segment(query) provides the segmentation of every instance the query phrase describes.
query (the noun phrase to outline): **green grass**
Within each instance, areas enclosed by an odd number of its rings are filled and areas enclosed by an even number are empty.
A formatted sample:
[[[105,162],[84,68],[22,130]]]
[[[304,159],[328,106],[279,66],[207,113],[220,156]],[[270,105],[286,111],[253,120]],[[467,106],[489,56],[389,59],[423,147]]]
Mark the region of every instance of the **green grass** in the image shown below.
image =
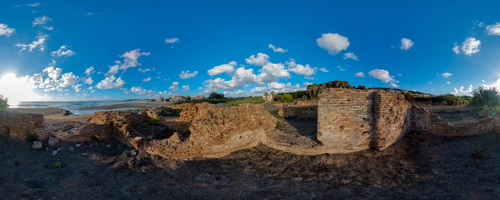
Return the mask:
[[[55,168],[62,168],[66,166],[62,163],[58,161],[56,162],[52,162],[52,167]]]
[[[150,125],[154,125],[158,124],[159,120],[159,116],[155,116],[155,117],[147,119],[147,123]]]
[[[272,111],[267,111],[276,118],[279,119],[285,119],[278,114],[278,110],[270,110]]]
[[[222,106],[222,107],[226,107],[237,106],[241,104],[246,103],[260,104],[265,102],[262,97],[246,97],[248,98],[238,99],[234,100],[225,102]]]
[[[176,105],[175,104],[192,103],[200,103],[207,102],[212,104],[223,103],[228,101],[231,99],[200,99],[196,100],[180,101],[178,101],[172,104]]]
[[[26,141],[30,142],[31,143],[38,140],[38,139],[37,135],[33,134],[28,134],[26,137]]]

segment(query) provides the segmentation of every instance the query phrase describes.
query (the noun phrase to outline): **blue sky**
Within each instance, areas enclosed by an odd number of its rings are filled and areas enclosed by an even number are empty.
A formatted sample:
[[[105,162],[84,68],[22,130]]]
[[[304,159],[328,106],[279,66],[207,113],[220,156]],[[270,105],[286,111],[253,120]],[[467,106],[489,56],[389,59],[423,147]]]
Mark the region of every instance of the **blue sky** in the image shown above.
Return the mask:
[[[364,85],[368,87],[394,87],[436,94],[468,94],[469,89],[483,85],[500,86],[500,15],[497,11],[499,1],[417,1],[413,2],[391,1],[309,1],[123,1],[119,3],[108,1],[1,1],[0,7],[0,93],[17,100],[88,100],[166,97],[174,95],[190,95],[207,94],[214,91],[231,96],[255,96],[267,91],[287,92],[305,89],[306,84],[340,80],[347,80],[353,85]]]

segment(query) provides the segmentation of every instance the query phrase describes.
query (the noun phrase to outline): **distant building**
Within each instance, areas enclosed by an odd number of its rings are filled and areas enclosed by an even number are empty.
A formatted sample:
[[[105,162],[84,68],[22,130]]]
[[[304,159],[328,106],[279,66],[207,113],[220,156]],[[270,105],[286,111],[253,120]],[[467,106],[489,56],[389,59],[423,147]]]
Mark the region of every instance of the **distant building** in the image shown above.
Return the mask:
[[[395,90],[391,89],[390,89],[386,91],[390,93],[395,93]]]
[[[170,97],[170,101],[182,101],[187,100],[183,97],[179,96],[172,96],[174,97]]]
[[[204,99],[205,97],[202,95],[198,95],[196,96],[192,96],[191,99],[192,100]]]
[[[274,95],[266,95],[268,96],[264,95],[263,96],[263,100],[266,102],[273,102],[274,100]]]

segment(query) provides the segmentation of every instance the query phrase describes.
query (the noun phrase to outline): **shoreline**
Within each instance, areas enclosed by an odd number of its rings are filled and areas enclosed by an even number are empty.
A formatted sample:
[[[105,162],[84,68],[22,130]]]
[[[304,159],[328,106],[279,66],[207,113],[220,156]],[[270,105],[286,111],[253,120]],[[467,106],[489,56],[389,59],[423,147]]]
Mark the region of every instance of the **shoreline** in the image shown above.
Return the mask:
[[[152,108],[160,106],[165,106],[167,107],[171,105],[173,103],[171,102],[151,102],[147,103],[135,102],[133,103],[128,103],[116,104],[104,106],[100,106],[86,107],[74,110],[101,110],[120,109],[126,108],[135,109],[143,109]]]

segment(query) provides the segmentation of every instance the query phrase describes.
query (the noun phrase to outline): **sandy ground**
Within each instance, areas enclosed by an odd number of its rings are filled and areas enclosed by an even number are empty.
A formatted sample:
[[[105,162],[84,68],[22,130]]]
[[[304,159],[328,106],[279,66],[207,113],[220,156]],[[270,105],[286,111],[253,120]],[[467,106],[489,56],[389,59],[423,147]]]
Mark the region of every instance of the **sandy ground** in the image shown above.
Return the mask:
[[[151,102],[146,104],[138,102],[134,102],[136,103],[130,103],[118,104],[106,106],[87,107],[78,110],[105,110],[110,109],[129,108],[151,108],[161,106],[165,106],[167,107],[171,105],[173,103],[171,102]]]

